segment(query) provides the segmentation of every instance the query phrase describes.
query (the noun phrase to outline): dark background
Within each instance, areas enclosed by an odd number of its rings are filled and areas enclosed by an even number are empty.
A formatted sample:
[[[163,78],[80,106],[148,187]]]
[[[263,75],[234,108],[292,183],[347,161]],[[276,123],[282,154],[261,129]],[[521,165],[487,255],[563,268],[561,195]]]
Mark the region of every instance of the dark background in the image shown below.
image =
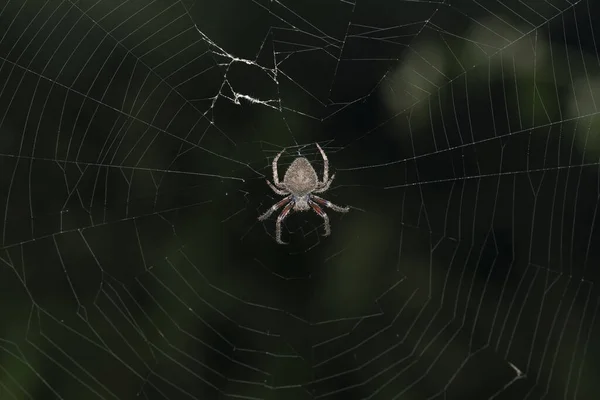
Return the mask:
[[[262,0],[188,1],[0,1],[0,222],[0,399],[314,399],[592,399],[597,394],[599,241],[598,212],[600,185],[600,73],[598,7],[595,2],[539,1],[272,1]],[[353,209],[343,216],[329,209],[333,235],[323,238],[322,220],[314,213],[291,214],[283,228],[284,247],[274,242],[275,215],[261,224],[256,218],[279,199],[266,185],[272,159],[281,149],[280,176],[296,156],[308,157],[320,175],[323,167],[315,143],[324,147],[337,178],[324,198]]]

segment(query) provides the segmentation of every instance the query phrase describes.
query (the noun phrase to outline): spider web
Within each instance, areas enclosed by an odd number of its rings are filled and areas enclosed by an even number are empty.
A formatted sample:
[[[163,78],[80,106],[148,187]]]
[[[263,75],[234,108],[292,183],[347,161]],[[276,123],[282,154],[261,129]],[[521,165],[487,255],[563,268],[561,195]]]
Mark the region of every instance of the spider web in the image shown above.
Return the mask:
[[[593,2],[399,1],[384,0],[322,1],[14,1],[0,5],[0,159],[2,240],[0,262],[0,399],[261,399],[484,399],[593,398],[598,308],[600,141],[596,101],[600,95],[600,58],[597,49],[599,7]],[[314,142],[324,148],[337,179],[323,197],[352,211],[342,215],[329,210],[333,235],[323,238],[322,220],[315,213],[292,213],[282,228],[287,247],[274,243],[274,217],[261,224],[256,217],[281,198],[267,187],[273,157],[284,148],[279,164],[281,176],[296,156],[307,157],[321,177],[323,165]]]

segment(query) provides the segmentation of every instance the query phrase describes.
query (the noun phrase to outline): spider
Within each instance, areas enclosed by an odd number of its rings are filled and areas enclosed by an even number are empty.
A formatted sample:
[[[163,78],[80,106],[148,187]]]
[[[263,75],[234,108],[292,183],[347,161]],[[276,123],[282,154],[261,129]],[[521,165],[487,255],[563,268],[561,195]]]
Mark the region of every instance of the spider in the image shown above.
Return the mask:
[[[263,214],[258,217],[259,222],[267,219],[270,215],[281,207],[285,206],[277,218],[276,225],[276,241],[280,244],[287,244],[281,240],[281,224],[291,211],[305,211],[311,209],[324,219],[325,236],[330,235],[331,229],[328,216],[323,210],[322,205],[335,211],[345,213],[349,211],[350,207],[340,207],[314,194],[324,192],[328,190],[336,174],[334,174],[329,178],[328,158],[318,143],[316,145],[324,161],[323,181],[319,181],[316,171],[307,159],[303,157],[295,158],[286,171],[282,182],[280,182],[277,170],[277,163],[284,150],[277,154],[272,163],[274,185],[267,178],[266,182],[275,193],[286,197],[273,205]]]

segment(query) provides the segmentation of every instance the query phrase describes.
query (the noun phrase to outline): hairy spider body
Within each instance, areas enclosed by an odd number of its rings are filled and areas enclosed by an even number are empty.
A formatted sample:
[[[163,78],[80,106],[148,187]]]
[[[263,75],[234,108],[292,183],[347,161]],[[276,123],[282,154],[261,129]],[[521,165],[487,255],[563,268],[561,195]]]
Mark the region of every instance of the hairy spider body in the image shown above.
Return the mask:
[[[281,224],[291,211],[306,211],[311,209],[324,219],[325,232],[323,236],[328,236],[331,231],[328,215],[323,211],[322,206],[330,208],[338,212],[348,212],[350,207],[340,207],[314,194],[324,192],[328,190],[336,174],[329,177],[328,159],[321,147],[317,144],[318,149],[324,161],[323,181],[319,181],[317,174],[308,160],[303,157],[296,158],[285,172],[283,182],[280,182],[277,170],[277,162],[284,150],[277,154],[272,163],[273,177],[273,183],[267,180],[269,187],[276,193],[286,197],[269,208],[265,213],[257,218],[261,221],[266,219],[279,208],[284,207],[277,219],[276,226],[276,241],[281,244],[286,244],[281,239]]]
[[[296,158],[287,170],[285,174],[283,183],[280,183],[280,187],[285,187],[292,195],[294,203],[295,201],[294,210],[297,211],[303,211],[311,209],[308,203],[308,195],[318,187],[318,177],[312,166],[306,158]]]

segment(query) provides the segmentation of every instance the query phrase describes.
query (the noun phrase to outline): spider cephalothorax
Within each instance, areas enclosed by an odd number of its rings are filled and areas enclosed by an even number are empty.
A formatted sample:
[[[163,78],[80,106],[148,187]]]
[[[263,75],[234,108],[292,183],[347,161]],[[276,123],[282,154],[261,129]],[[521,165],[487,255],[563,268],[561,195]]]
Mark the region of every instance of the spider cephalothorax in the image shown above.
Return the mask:
[[[316,172],[308,160],[303,157],[296,158],[285,172],[283,182],[280,182],[277,170],[277,162],[284,150],[277,154],[272,163],[273,177],[273,184],[267,179],[267,184],[276,193],[286,197],[272,206],[258,218],[261,222],[269,217],[273,212],[285,206],[277,218],[276,227],[276,241],[281,244],[286,244],[281,239],[281,224],[291,211],[305,211],[312,208],[316,213],[324,219],[325,232],[324,236],[328,236],[331,231],[328,215],[323,211],[322,206],[328,207],[339,212],[348,212],[350,207],[340,207],[314,194],[324,192],[328,190],[336,174],[329,177],[328,159],[321,147],[317,144],[318,149],[323,157],[324,165],[323,180],[319,181]]]

